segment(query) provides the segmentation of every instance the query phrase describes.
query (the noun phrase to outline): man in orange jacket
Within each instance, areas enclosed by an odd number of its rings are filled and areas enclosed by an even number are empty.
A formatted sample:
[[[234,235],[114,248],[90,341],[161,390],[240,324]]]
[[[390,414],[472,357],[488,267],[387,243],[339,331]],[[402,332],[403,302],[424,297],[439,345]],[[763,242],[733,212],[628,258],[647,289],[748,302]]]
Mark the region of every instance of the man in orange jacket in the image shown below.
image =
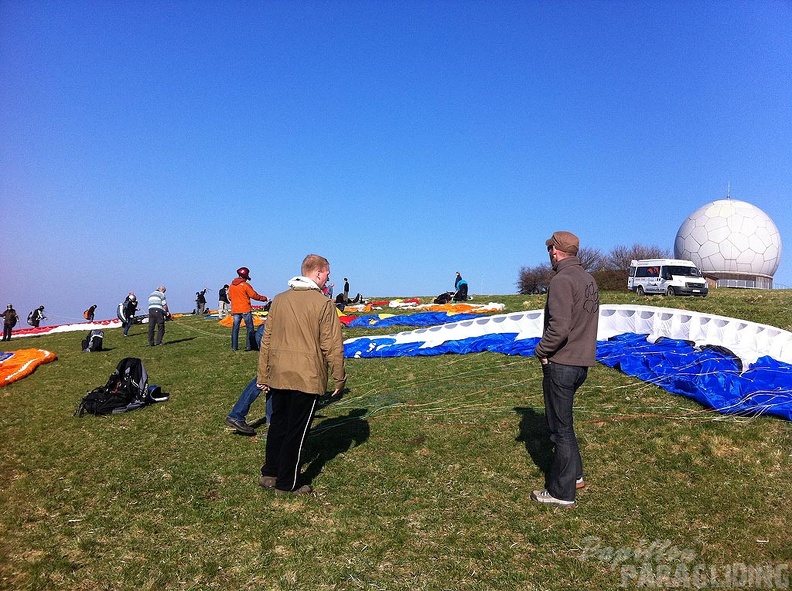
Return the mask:
[[[247,334],[245,351],[252,350],[251,344],[253,341],[255,330],[253,325],[251,299],[264,302],[268,301],[267,296],[258,294],[248,283],[250,270],[246,267],[240,267],[237,271],[238,277],[234,279],[228,289],[228,296],[231,302],[231,314],[233,318],[232,339],[231,345],[233,350],[238,350],[238,337],[240,325],[244,319]]]

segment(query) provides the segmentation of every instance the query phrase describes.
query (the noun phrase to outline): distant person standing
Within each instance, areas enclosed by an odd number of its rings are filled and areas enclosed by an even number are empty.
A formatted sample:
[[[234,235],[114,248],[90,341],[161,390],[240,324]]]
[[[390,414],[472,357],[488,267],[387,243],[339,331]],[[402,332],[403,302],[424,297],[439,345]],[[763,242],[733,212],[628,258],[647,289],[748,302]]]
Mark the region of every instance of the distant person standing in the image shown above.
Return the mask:
[[[155,291],[150,294],[148,301],[149,327],[148,325],[148,342],[150,346],[157,346],[162,344],[163,339],[165,332],[165,319],[169,315],[169,311],[165,296],[166,288],[161,285]],[[157,335],[156,342],[154,336],[155,326],[157,330]]]
[[[204,289],[196,293],[196,313],[200,316],[204,315],[206,307],[206,299],[205,295],[207,290],[205,287]]]
[[[122,304],[123,316],[122,322],[123,328],[123,335],[128,336],[129,329],[133,323],[134,316],[138,308],[138,304],[136,296],[133,292],[130,292]]]
[[[229,285],[225,284],[219,291],[218,296],[218,315],[220,319],[221,319],[228,315],[230,307],[230,302],[228,297],[228,293]]]
[[[12,304],[8,304],[6,310],[1,314],[3,318],[3,334],[2,341],[11,341],[12,330],[19,321],[19,317]]]
[[[240,267],[237,271],[238,277],[234,279],[228,291],[231,307],[231,314],[233,318],[232,336],[231,343],[232,350],[238,350],[238,339],[240,324],[244,319],[246,330],[245,351],[253,350],[252,345],[255,333],[255,329],[253,324],[251,298],[263,302],[268,301],[268,297],[257,293],[249,284],[250,272],[247,267]]]
[[[344,285],[343,292],[344,302],[345,304],[349,302],[349,299],[350,285],[348,280],[345,276],[344,281]]]
[[[343,341],[341,324],[332,301],[322,294],[322,290],[330,275],[329,262],[323,257],[313,254],[306,257],[301,266],[301,275],[290,280],[288,284],[290,289],[275,297],[270,308],[261,344],[257,377],[258,387],[270,396],[272,403],[272,421],[267,436],[265,464],[261,468],[260,486],[273,489],[279,495],[311,493],[313,489],[307,484],[298,487],[300,455],[314,415],[318,398],[327,392],[328,376],[332,376],[334,384],[333,396],[340,396],[346,381]]]
[[[84,318],[90,322],[93,322],[95,315],[95,311],[97,307],[97,305],[93,305],[84,311]]]
[[[598,287],[593,277],[584,270],[578,257],[579,239],[571,232],[559,231],[553,234],[546,244],[552,267],[556,273],[549,282],[544,313],[544,328],[542,337],[534,351],[541,364],[543,376],[542,384],[546,419],[551,441],[555,446],[551,468],[546,477],[545,489],[532,491],[531,499],[543,504],[570,507],[575,504],[576,489],[584,486],[582,461],[573,424],[573,405],[575,393],[586,379],[588,368],[596,364],[596,346],[599,310],[599,296]]]
[[[455,290],[457,290],[460,282],[463,280],[461,275],[460,272],[456,272],[455,278],[454,285]]]
[[[29,325],[37,328],[40,324],[46,317],[44,314],[45,307],[42,305],[30,312],[27,320]]]

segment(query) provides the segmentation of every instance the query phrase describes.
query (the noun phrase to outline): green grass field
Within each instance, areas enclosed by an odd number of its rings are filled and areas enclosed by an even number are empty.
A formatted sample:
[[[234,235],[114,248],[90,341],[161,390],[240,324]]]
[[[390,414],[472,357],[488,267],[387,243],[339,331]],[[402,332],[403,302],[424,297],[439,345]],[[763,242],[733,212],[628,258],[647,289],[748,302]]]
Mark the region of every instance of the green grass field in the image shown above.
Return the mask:
[[[654,588],[699,587],[785,588],[789,583],[792,464],[792,424],[779,419],[724,416],[602,366],[593,368],[576,401],[576,422],[588,483],[572,510],[539,506],[528,499],[532,489],[541,488],[551,449],[545,435],[540,368],[535,360],[491,354],[347,361],[349,392],[319,412],[303,460],[316,492],[307,497],[277,498],[257,485],[266,431],[250,439],[225,429],[223,419],[255,371],[257,354],[230,351],[230,331],[209,320],[187,317],[167,323],[166,346],[149,348],[140,325],[125,339],[119,329],[105,331],[106,352],[81,353],[82,332],[14,339],[5,350],[32,347],[54,350],[59,360],[39,368],[32,376],[0,389],[0,585],[1,589],[72,590],[360,590],[631,589],[650,582]],[[678,307],[741,318],[792,330],[792,292],[719,290],[702,299],[654,297],[642,299],[627,293],[602,293],[602,302]],[[121,357],[142,357],[151,380],[171,394],[171,400],[123,416],[73,418],[74,408],[87,390],[104,383]],[[477,302],[500,301],[511,311],[542,308],[542,296],[478,296]],[[250,422],[264,416],[263,397],[252,409]],[[345,338],[372,332],[345,330]]]

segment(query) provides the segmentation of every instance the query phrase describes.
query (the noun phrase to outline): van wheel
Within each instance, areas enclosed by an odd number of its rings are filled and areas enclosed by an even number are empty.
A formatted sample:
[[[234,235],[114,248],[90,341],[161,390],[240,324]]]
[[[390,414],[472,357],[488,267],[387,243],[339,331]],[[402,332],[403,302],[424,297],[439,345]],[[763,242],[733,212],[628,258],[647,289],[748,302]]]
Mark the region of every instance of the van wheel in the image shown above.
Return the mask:
[[[675,292],[674,287],[670,286],[667,288],[667,292],[666,292],[668,296],[674,296],[675,294]]]
[[[645,295],[644,290],[642,286],[638,286],[636,289],[636,292],[638,296],[643,296]]]

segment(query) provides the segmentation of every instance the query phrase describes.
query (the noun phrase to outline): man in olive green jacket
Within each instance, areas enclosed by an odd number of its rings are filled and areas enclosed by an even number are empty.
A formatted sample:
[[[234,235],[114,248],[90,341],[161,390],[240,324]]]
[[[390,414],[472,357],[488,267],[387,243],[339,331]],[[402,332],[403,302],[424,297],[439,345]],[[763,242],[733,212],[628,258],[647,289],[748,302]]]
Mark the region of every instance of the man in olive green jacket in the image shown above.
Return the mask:
[[[302,275],[289,280],[289,289],[274,298],[270,307],[261,343],[257,379],[257,386],[272,398],[272,421],[268,431],[265,463],[261,469],[260,485],[266,488],[275,488],[276,494],[301,494],[313,492],[308,484],[298,487],[300,455],[311,424],[319,397],[327,391],[328,375],[332,376],[334,383],[333,396],[339,396],[346,382],[341,324],[332,301],[322,294],[322,290],[330,275],[329,262],[322,256],[311,254],[304,259],[301,270]]]

